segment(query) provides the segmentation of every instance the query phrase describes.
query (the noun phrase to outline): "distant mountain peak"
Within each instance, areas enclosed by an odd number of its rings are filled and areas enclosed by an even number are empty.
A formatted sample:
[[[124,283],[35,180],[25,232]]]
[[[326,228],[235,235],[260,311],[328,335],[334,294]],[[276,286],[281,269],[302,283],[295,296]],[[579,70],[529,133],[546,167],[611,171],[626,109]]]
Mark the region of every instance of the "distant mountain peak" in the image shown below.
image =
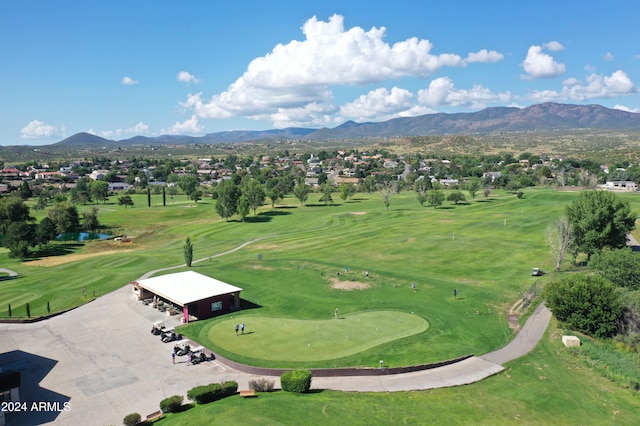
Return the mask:
[[[598,104],[578,105],[547,102],[529,106],[525,108],[507,107],[491,107],[475,112],[430,114],[414,117],[403,117],[381,122],[373,122],[359,123],[349,120],[334,128],[311,129],[307,128],[291,128],[256,131],[243,130],[212,133],[202,136],[190,136],[172,135],[153,137],[139,136],[116,142],[87,133],[78,133],[53,145],[88,146],[104,146],[116,144],[120,146],[145,144],[154,145],[236,143],[240,142],[302,139],[307,140],[340,139],[358,137],[376,137],[490,133],[535,131],[542,132],[561,130],[590,129],[613,130],[640,130],[640,114],[607,108]]]

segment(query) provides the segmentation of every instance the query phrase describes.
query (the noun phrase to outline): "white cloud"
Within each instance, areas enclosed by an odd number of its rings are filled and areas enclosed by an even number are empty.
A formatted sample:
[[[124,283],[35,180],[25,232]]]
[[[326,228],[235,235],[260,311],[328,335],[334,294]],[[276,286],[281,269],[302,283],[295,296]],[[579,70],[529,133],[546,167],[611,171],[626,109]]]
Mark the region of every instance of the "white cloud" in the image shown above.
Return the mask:
[[[122,77],[121,84],[126,85],[134,85],[139,83],[139,81],[132,78],[128,76]]]
[[[505,103],[511,101],[511,96],[510,92],[498,93],[493,93],[491,90],[480,85],[475,85],[470,89],[457,89],[451,79],[447,77],[443,77],[432,80],[427,89],[422,89],[418,91],[418,101],[423,105],[436,107],[439,106],[462,106],[476,109],[485,107],[490,103],[500,102]]]
[[[63,138],[66,134],[66,130],[64,126],[53,126],[37,120],[33,120],[21,129],[21,139],[33,139],[56,138]]]
[[[603,56],[603,60],[606,61],[613,61],[615,60],[615,56],[610,52],[608,52]]]
[[[487,49],[483,49],[477,52],[470,52],[466,58],[465,62],[469,63],[478,62],[497,62],[503,59],[504,55],[496,51],[488,51]]]
[[[609,76],[595,74],[591,74],[587,76],[584,82],[575,78],[566,79],[563,83],[563,87],[561,91],[549,90],[530,92],[529,99],[540,102],[573,100],[582,101],[597,98],[607,98],[630,95],[637,93],[637,90],[634,84],[625,72],[619,70],[614,72]]]
[[[618,104],[617,104],[612,108],[615,109],[620,110],[622,111],[636,113],[640,113],[640,108],[630,108],[626,106]]]
[[[162,134],[171,134],[169,135],[178,134],[198,134],[203,132],[204,128],[199,122],[198,117],[194,114],[192,117],[182,122],[177,122],[172,126],[166,129],[162,129]]]
[[[108,130],[99,132],[95,132],[92,128],[87,133],[95,134],[100,136],[104,138],[111,139],[123,138],[125,136],[131,137],[134,136],[147,134],[150,127],[141,121],[133,126],[126,128],[120,128],[113,130]]]
[[[180,71],[177,76],[177,81],[187,83],[187,84],[194,83],[199,83],[201,80],[197,78],[193,75],[190,73],[186,71]]]
[[[357,121],[367,121],[371,120],[382,121],[400,116],[401,113],[415,106],[415,102],[413,100],[414,96],[410,91],[396,87],[393,87],[390,91],[385,88],[379,88],[362,95],[352,102],[343,105],[340,109],[340,113],[343,117]]]
[[[553,41],[543,44],[543,47],[551,51],[560,51],[565,49],[563,45],[560,43],[556,41]]]
[[[527,56],[521,65],[524,69],[527,75],[520,76],[524,79],[547,78],[555,77],[564,74],[565,70],[565,65],[557,62],[549,55],[543,52],[543,47],[534,45],[528,49]],[[558,42],[552,42],[545,45],[549,50],[558,50],[558,45],[561,46]],[[550,44],[553,48],[548,48]]]
[[[345,30],[342,16],[334,15],[327,21],[321,21],[314,17],[308,20],[301,29],[306,39],[300,41],[294,40],[286,44],[277,44],[268,55],[254,59],[240,77],[223,92],[212,96],[209,100],[203,99],[201,94],[190,94],[182,106],[193,110],[201,118],[226,118],[236,116],[262,116],[270,114],[280,114],[285,110],[292,109],[296,111],[304,110],[307,104],[324,105],[332,99],[331,85],[362,85],[406,77],[426,77],[446,66],[464,66],[465,62],[460,55],[450,53],[432,54],[432,44],[427,40],[414,37],[390,45],[383,40],[387,29],[374,27],[367,31],[358,26]],[[498,59],[498,52],[481,51],[470,55],[471,61],[490,61]]]

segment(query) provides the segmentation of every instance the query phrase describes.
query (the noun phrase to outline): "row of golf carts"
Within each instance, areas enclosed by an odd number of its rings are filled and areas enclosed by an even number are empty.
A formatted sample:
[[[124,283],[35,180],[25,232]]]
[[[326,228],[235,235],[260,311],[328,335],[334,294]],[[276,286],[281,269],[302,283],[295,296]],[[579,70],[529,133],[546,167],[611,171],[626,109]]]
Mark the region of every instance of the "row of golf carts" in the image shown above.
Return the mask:
[[[205,348],[202,346],[191,347],[189,341],[185,339],[182,339],[182,334],[176,333],[174,327],[167,328],[162,321],[157,321],[152,324],[151,334],[155,335],[159,335],[163,343],[175,342],[173,350],[175,355],[180,357],[183,356],[187,356],[187,363],[196,364],[206,361]]]

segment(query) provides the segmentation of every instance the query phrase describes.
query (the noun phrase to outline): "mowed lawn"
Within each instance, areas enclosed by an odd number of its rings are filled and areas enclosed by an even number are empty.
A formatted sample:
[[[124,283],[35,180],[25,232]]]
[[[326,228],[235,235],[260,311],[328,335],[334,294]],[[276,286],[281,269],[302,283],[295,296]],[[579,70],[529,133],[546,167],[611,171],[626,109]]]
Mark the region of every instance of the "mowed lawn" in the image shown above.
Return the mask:
[[[194,426],[217,424],[250,425],[291,425],[310,424],[337,425],[591,425],[637,425],[640,403],[637,392],[623,389],[594,373],[583,365],[581,360],[570,354],[561,343],[562,330],[552,321],[550,328],[538,346],[530,353],[505,365],[507,370],[472,385],[422,391],[369,393],[320,390],[303,395],[284,392],[258,393],[258,397],[244,399],[238,395],[208,404],[195,406],[182,413],[168,415],[159,423],[165,426],[189,424]]]
[[[376,311],[344,315],[340,315],[336,318],[321,320],[309,320],[252,316],[244,331],[235,335],[235,324],[239,324],[233,317],[215,323],[208,331],[209,340],[230,352],[246,355],[251,358],[285,362],[294,361],[310,361],[327,360],[349,356],[388,342],[421,333],[428,328],[428,322],[419,316],[401,312],[387,311]]]
[[[0,280],[0,317],[8,317],[7,304],[12,304],[13,316],[26,316],[24,303],[30,303],[32,315],[45,315],[48,300],[52,311],[67,309],[125,285],[148,271],[184,264],[183,241],[189,235],[194,243],[194,259],[220,254],[247,242],[263,238],[233,253],[194,264],[191,269],[241,287],[242,311],[186,326],[183,332],[233,360],[275,367],[377,366],[381,358],[388,367],[444,360],[472,353],[481,354],[502,346],[514,336],[507,325],[506,312],[531,286],[572,272],[568,260],[559,274],[552,271],[554,263],[543,235],[548,223],[558,218],[578,193],[526,188],[522,200],[504,191],[457,206],[447,203],[438,209],[420,206],[413,191],[394,195],[387,212],[379,194],[358,194],[350,201],[324,206],[313,193],[305,207],[289,196],[278,207],[264,206],[243,223],[234,219],[228,222],[219,218],[210,199],[194,204],[178,197],[163,208],[159,197],[149,209],[144,195],[133,197],[137,207],[125,209],[112,203],[100,206],[100,221],[115,232],[130,235],[132,243],[99,242],[58,245],[65,254],[52,259],[65,261],[45,266],[38,263],[49,258],[21,263],[0,252],[1,266],[18,272],[19,278]],[[636,393],[630,393],[599,377],[562,349],[559,332],[553,325],[544,342],[532,353],[508,364],[508,370],[474,385],[429,391],[374,394],[321,391],[303,396],[279,392],[248,399],[233,397],[164,419],[161,424],[293,424],[321,422],[335,424],[634,424],[640,407]],[[398,327],[390,340],[377,342],[373,347],[362,346],[333,359],[318,359],[310,353],[304,361],[283,360],[289,350],[305,351],[314,325],[341,322],[362,314],[377,316],[384,311],[415,317],[429,328],[419,330],[419,326]],[[245,322],[256,337],[264,332],[262,320],[280,323],[294,320],[301,339],[284,339],[279,349],[281,360],[266,359],[246,336],[237,337],[239,347],[226,346],[235,338],[233,324]],[[331,333],[336,350],[352,338],[351,326],[348,333]],[[634,210],[639,211],[640,199],[635,193],[618,196],[631,202]],[[541,280],[530,275],[532,266],[550,272]],[[335,307],[346,320],[333,320]],[[367,287],[344,289],[353,283],[365,283]],[[211,331],[220,327],[221,337],[210,336]]]

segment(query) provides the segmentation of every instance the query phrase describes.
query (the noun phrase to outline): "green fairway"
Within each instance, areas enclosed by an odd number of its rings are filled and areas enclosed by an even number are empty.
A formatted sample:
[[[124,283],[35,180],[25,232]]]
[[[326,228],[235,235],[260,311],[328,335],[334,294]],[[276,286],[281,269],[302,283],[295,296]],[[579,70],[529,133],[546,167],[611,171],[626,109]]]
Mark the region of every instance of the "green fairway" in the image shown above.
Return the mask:
[[[287,392],[259,393],[257,398],[244,399],[237,395],[213,403],[196,406],[183,413],[169,415],[159,423],[165,426],[189,424],[198,426],[216,424],[251,425],[292,425],[320,423],[324,425],[576,425],[636,425],[640,406],[637,392],[623,389],[585,368],[581,361],[564,348],[560,340],[562,332],[552,320],[550,328],[538,346],[530,354],[506,364],[507,370],[480,382],[464,386],[423,391],[367,393],[363,392],[313,391],[307,394],[295,394]]]
[[[238,323],[232,318],[217,322],[209,331],[209,339],[227,351],[257,359],[288,361],[316,361],[340,358],[355,354],[382,344],[423,332],[428,328],[428,322],[419,316],[401,312],[387,311],[376,311],[345,315],[328,320],[306,320],[252,316],[244,334],[236,336],[233,326]]]

